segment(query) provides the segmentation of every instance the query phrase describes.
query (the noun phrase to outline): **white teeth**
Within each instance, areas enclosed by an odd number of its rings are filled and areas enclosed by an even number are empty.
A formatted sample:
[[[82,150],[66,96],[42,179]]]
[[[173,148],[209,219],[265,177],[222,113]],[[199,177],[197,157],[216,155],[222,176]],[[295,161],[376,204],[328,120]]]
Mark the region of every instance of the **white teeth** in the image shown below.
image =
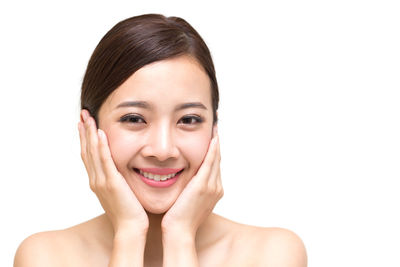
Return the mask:
[[[172,178],[178,173],[176,173],[165,175],[151,174],[153,173],[144,172],[141,170],[139,170],[140,174],[149,179],[151,179],[157,181],[164,181],[168,179]]]

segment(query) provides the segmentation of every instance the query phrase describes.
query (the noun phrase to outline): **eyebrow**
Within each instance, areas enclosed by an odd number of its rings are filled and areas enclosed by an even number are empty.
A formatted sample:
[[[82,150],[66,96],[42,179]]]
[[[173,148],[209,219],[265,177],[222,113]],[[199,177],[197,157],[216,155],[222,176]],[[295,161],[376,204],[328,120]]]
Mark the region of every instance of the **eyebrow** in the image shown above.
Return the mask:
[[[189,103],[185,103],[178,105],[175,109],[175,111],[177,111],[189,108],[198,108],[202,109],[207,110],[206,106],[199,102],[187,102]]]
[[[143,101],[127,101],[119,104],[116,108],[131,107],[138,107],[146,109],[150,109],[150,105],[147,102]]]
[[[148,102],[144,101],[127,101],[119,104],[116,108],[131,107],[137,107],[147,109],[152,109],[150,104]],[[206,106],[200,102],[187,102],[189,103],[184,103],[177,106],[176,105],[175,111],[177,111],[189,108],[198,108],[202,109],[207,110]]]

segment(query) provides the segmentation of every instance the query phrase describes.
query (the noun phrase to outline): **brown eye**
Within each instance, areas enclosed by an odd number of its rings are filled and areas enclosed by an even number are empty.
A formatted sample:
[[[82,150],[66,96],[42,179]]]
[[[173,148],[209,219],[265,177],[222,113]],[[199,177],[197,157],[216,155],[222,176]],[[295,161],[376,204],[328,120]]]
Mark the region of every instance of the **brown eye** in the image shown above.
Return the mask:
[[[142,123],[146,123],[144,119],[141,116],[129,114],[127,115],[126,115],[122,117],[121,117],[119,121],[125,123],[131,123],[135,124]]]
[[[200,117],[198,116],[186,116],[181,119],[180,119],[178,123],[182,123],[188,125],[192,125],[200,123],[204,122],[202,121],[204,120]]]

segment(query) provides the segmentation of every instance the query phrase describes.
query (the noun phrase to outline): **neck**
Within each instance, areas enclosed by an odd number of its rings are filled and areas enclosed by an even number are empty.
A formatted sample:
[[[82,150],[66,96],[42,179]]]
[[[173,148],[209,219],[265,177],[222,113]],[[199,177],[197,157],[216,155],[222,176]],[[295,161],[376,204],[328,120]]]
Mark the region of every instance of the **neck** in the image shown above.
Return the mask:
[[[144,258],[146,262],[154,262],[154,260],[161,260],[162,263],[163,253],[162,239],[161,222],[164,214],[153,214],[147,212],[148,217],[149,221],[149,228],[147,233],[147,237]],[[222,236],[223,236],[226,230],[221,223],[221,219],[215,214],[211,213],[210,215],[199,228],[196,235],[196,248],[200,249],[207,248],[209,244],[215,243],[215,240],[217,240]],[[107,233],[108,247],[110,250],[112,247],[113,231],[111,222],[108,219],[106,214],[99,217],[104,223],[102,227],[108,226],[109,231],[104,231],[104,228],[98,229],[105,234]]]
[[[154,214],[147,212],[148,217],[149,221],[149,228],[148,228],[146,244],[145,251],[145,258],[152,259],[162,259],[163,251],[162,243],[162,239],[161,222],[164,214]]]

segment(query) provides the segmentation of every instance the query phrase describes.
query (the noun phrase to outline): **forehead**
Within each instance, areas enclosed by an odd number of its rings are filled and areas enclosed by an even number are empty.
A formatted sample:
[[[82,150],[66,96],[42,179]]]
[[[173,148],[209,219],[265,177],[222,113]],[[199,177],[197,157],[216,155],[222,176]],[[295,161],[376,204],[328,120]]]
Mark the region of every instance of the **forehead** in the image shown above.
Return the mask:
[[[105,104],[112,109],[123,101],[135,101],[139,100],[148,102],[155,106],[164,106],[180,104],[184,102],[202,102],[207,108],[211,109],[211,88],[210,79],[200,64],[194,59],[188,56],[179,57],[155,62],[141,68],[133,74],[119,87],[108,97]]]

